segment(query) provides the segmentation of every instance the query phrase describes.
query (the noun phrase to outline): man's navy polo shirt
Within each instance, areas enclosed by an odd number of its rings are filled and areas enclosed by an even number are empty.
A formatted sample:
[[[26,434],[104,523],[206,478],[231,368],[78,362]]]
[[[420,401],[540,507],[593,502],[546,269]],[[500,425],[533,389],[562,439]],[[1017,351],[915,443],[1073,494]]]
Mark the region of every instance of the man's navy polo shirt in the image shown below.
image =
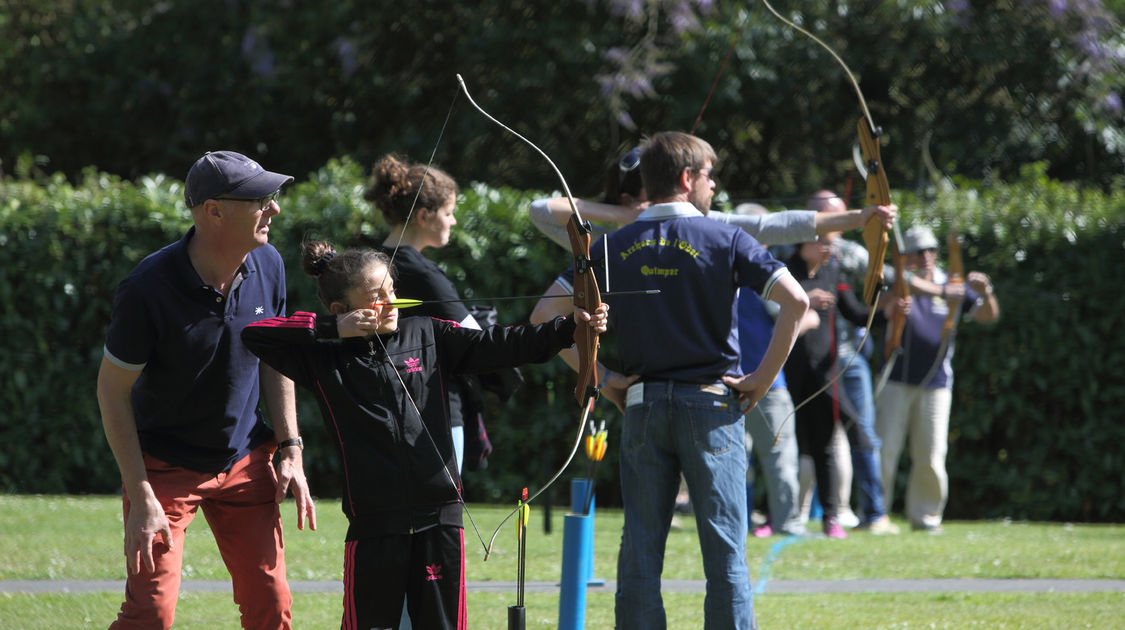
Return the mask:
[[[270,244],[250,251],[227,297],[203,282],[188,258],[187,243],[195,234],[193,226],[182,239],[146,257],[118,286],[105,346],[105,357],[126,370],[143,370],[132,390],[131,400],[142,451],[165,462],[201,472],[222,472],[274,435],[264,422],[259,411],[259,360],[242,345],[240,333],[248,323],[285,314],[285,274],[281,256]]]
[[[647,380],[671,380],[689,383],[713,383],[724,375],[741,376],[735,293],[742,286],[766,297],[778,279],[790,272],[751,236],[734,226],[709,219],[687,202],[651,205],[632,223],[606,236],[612,291],[660,289],[660,295],[609,296],[611,328],[617,339],[622,373],[640,375]],[[600,258],[604,252],[601,240],[590,248],[592,258]],[[564,287],[573,283],[573,268],[558,278]],[[600,260],[595,260],[597,280],[601,284],[605,274]]]

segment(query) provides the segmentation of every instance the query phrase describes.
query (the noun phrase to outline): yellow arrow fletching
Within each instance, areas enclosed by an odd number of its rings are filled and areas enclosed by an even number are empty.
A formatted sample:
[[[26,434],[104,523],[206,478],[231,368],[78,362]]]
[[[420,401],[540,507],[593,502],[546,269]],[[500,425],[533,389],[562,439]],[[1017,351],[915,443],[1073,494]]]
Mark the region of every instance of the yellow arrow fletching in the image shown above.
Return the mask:
[[[422,304],[422,300],[412,299],[396,299],[390,303],[393,307],[398,308],[409,308],[419,306]]]
[[[410,308],[419,306],[423,304],[423,300],[411,299],[397,299],[390,302],[374,302],[371,304],[371,308],[375,308],[389,305],[395,308]]]

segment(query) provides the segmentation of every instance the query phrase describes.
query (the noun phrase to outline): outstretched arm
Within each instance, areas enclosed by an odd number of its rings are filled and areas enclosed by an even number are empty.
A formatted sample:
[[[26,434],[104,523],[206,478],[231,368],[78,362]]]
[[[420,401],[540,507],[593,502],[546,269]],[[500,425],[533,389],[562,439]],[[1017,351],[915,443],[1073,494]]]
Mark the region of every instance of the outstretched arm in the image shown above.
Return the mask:
[[[619,410],[624,411],[625,393],[628,387],[640,377],[636,376],[627,376],[611,370],[599,362],[597,366],[602,395],[612,402]],[[559,316],[566,316],[570,309],[570,305],[566,300],[549,297],[559,295],[565,295],[569,292],[556,282],[545,293],[543,298],[536,305],[530,317],[530,323],[537,324],[547,322]],[[576,349],[572,347],[561,350],[558,355],[573,371],[578,372],[578,354]]]
[[[576,199],[575,203],[579,212],[586,220],[613,224],[620,226],[632,223],[648,204],[642,203],[631,205],[619,205]],[[558,224],[565,227],[573,214],[568,199],[563,196],[533,203],[533,208],[540,207],[544,204],[546,209]]]
[[[813,241],[819,235],[862,228],[871,216],[878,216],[888,227],[892,224],[897,212],[897,206],[871,206],[865,209],[831,213],[802,210],[792,210],[756,215],[712,212],[707,215],[709,218],[733,225],[741,229],[764,245],[786,245]]]
[[[892,204],[887,206],[869,206],[861,210],[851,210],[843,212],[817,212],[816,217],[816,233],[820,235],[857,229],[861,229],[865,226],[872,216],[878,217],[886,229],[891,229],[897,214],[897,206]]]
[[[1000,309],[997,297],[994,292],[992,282],[988,275],[978,271],[971,271],[967,277],[967,282],[982,298],[981,304],[972,314],[973,321],[984,323],[995,323],[1000,318]]]

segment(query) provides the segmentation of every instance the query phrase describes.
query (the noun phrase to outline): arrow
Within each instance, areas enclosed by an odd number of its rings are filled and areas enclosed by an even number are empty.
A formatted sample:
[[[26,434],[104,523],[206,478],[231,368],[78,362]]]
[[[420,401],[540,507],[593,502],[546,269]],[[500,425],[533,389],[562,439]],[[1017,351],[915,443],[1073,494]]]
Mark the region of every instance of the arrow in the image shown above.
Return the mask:
[[[589,422],[589,434],[586,438],[586,453],[589,460],[587,477],[588,481],[586,497],[583,503],[583,514],[588,515],[591,507],[594,494],[595,476],[598,463],[603,460],[607,447],[607,438],[608,434],[604,418],[599,427],[595,432],[593,420]]]
[[[530,514],[530,507],[528,504],[528,491],[526,487],[522,489],[521,501],[519,502],[520,512],[517,526],[518,538],[517,542],[518,546],[518,597],[517,606],[524,607],[524,594],[526,575],[526,559],[527,527]]]
[[[478,298],[435,300],[421,300],[404,298],[393,300],[389,302],[372,302],[371,307],[391,306],[395,308],[410,308],[423,305],[459,302],[487,302],[538,299],[570,298],[573,294],[562,294],[558,295],[532,295],[486,298]],[[604,296],[643,295],[653,295],[662,293],[659,289],[607,292],[600,294]]]

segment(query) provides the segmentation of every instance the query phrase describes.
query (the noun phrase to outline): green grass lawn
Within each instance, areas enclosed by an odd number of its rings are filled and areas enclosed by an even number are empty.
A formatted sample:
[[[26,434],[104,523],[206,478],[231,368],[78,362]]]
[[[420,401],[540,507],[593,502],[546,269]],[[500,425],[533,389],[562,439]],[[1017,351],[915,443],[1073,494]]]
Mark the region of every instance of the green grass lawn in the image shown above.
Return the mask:
[[[765,572],[770,580],[888,578],[1125,578],[1125,526],[990,522],[952,522],[941,536],[908,533],[883,538],[857,533],[842,541],[813,538],[786,546],[767,567],[762,563],[778,538],[748,541],[749,573],[758,582]],[[755,597],[759,621],[763,628],[1125,628],[1125,593],[956,593],[772,594],[768,592]],[[121,500],[110,497],[26,496],[0,495],[0,580],[123,580]],[[117,612],[121,592],[67,594],[0,594],[0,629],[104,628]],[[345,521],[335,500],[318,502],[318,531],[296,531],[295,507],[290,500],[283,507],[290,580],[341,580]],[[541,509],[533,512],[528,542],[527,580],[558,581],[561,567],[562,509],[555,509],[553,534],[543,534]],[[237,611],[228,593],[185,593],[178,609],[176,629],[237,628]],[[470,526],[466,531],[469,581],[511,581],[515,580],[514,527],[511,521],[499,535],[491,559],[483,563],[483,548]],[[228,576],[203,518],[190,526],[185,549],[185,580],[226,580]],[[665,573],[667,578],[703,579],[693,521],[680,517],[683,525],[669,536]],[[614,580],[622,517],[619,510],[599,509],[595,529],[595,576]],[[337,593],[296,593],[294,611],[296,628],[338,628],[341,603]],[[474,628],[503,628],[515,593],[469,592],[470,625]],[[701,628],[703,593],[669,593],[664,598],[671,628]],[[557,594],[529,593],[526,600],[528,628],[554,628],[557,624]],[[587,628],[613,627],[613,593],[593,588],[588,595]],[[497,506],[469,505],[485,542],[507,511]]]

